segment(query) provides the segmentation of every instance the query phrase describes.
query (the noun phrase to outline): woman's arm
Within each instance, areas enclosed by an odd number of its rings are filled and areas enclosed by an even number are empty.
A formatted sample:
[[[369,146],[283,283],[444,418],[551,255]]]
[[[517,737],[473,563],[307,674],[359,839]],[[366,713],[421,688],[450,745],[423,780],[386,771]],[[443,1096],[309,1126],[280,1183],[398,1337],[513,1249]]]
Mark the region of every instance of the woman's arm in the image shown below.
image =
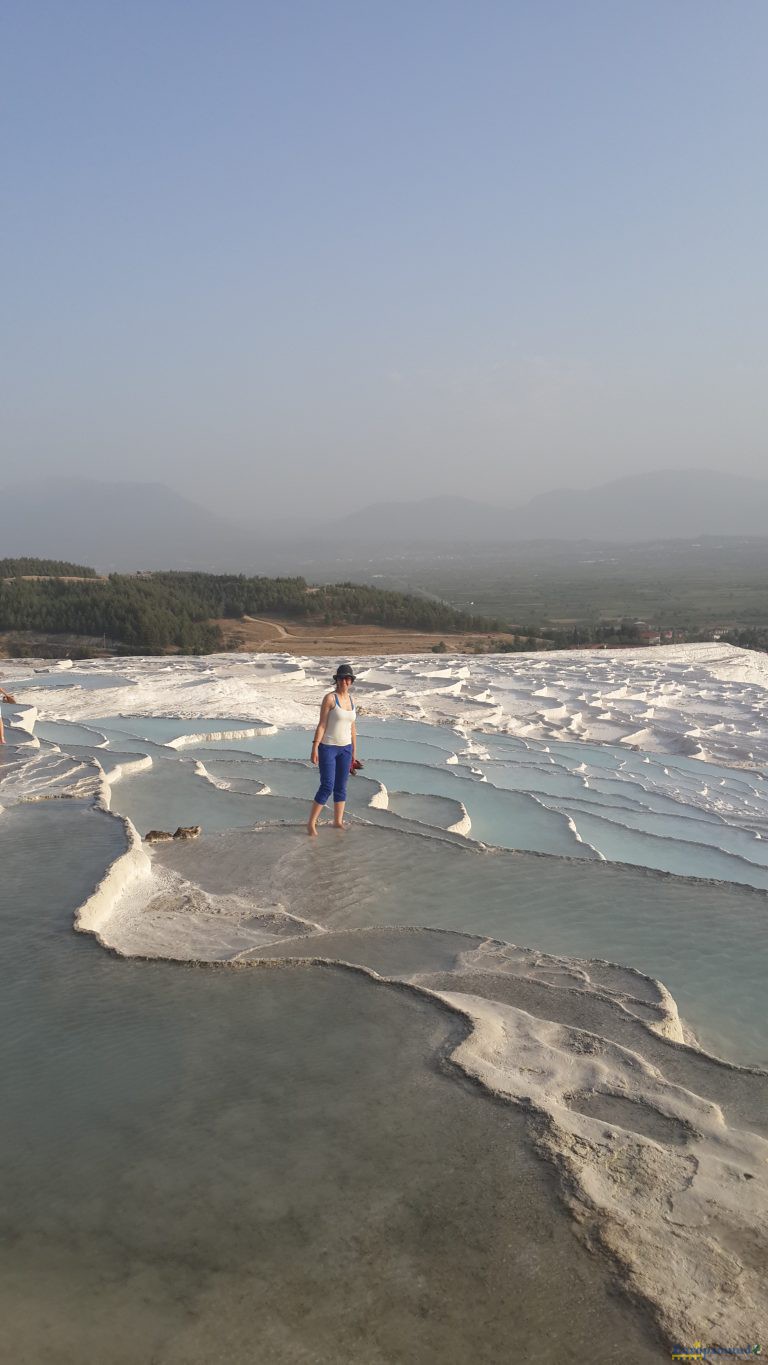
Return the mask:
[[[352,753],[351,755],[353,762],[356,755],[356,723],[353,721],[351,728],[351,745]]]
[[[313,740],[311,754],[311,761],[316,764],[318,761],[318,745],[322,740],[325,732],[328,715],[333,703],[333,695],[329,694],[323,700],[320,712],[320,719]]]

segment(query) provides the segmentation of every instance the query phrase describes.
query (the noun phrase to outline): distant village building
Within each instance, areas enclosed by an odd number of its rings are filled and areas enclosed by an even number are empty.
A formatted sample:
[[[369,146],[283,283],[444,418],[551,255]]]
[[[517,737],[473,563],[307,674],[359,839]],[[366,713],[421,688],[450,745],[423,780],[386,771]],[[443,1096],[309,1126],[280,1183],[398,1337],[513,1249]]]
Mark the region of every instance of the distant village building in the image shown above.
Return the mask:
[[[675,641],[676,633],[673,628],[662,630],[658,627],[654,627],[644,620],[636,619],[633,624],[638,633],[638,637],[641,643],[648,646]]]

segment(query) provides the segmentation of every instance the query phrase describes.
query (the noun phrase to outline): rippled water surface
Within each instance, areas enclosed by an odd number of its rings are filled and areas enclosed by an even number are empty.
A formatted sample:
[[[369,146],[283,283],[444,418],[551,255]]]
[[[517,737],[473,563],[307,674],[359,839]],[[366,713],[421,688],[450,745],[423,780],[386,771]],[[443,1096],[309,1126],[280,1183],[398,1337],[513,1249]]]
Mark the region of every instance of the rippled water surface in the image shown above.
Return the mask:
[[[310,861],[301,829],[318,774],[306,760],[307,731],[293,730],[175,751],[142,739],[128,745],[152,754],[151,770],[122,778],[112,790],[112,808],[129,816],[140,831],[199,824],[207,835],[272,821],[294,821],[280,864],[280,893],[290,911],[314,921],[318,904],[338,927],[368,924],[433,925],[486,934],[550,951],[629,963],[665,982],[697,1037],[723,1056],[768,1063],[768,1008],[763,987],[767,900],[759,888],[767,884],[764,782],[760,774],[707,765],[703,777],[694,763],[590,746],[529,743],[506,736],[469,735],[407,722],[368,722],[359,744],[366,763],[364,775],[349,782],[349,813],[389,829],[372,838],[353,827],[349,847]],[[236,888],[224,863],[208,845],[204,857],[186,855],[209,891],[234,890],[246,897],[276,899],[274,881],[264,889],[256,843],[250,867],[246,840]],[[464,845],[403,837],[403,830],[429,833],[430,797],[434,802],[434,835],[465,807],[471,819],[470,836],[498,849],[482,855]],[[158,722],[157,728],[138,716],[130,722],[136,735],[153,728],[166,739],[235,724],[231,721]],[[97,722],[116,747],[127,743],[106,718]],[[505,847],[560,856],[533,858],[501,852]],[[387,810],[369,806],[376,791],[387,790]],[[605,865],[600,856],[649,870]],[[652,868],[677,874],[658,877]]]
[[[768,1063],[768,1012],[764,988],[765,901],[761,894],[614,867],[500,852],[485,853],[387,829],[356,827],[341,839],[330,829],[315,843],[293,829],[222,835],[189,847],[164,847],[160,858],[213,893],[242,893],[260,904],[279,901],[292,912],[339,930],[379,924],[441,927],[484,935],[554,953],[628,963],[665,982],[697,1036],[716,1053],[744,1062]]]
[[[349,782],[348,829],[307,839],[305,824],[318,773],[308,761],[310,729],[268,727],[259,719],[109,715],[73,724],[60,719],[36,725],[44,746],[3,762],[9,805],[0,819],[3,991],[0,995],[0,1053],[6,1085],[0,1119],[5,1241],[0,1244],[0,1356],[22,1362],[102,1360],[177,1365],[252,1358],[280,1362],[563,1361],[663,1359],[626,1302],[610,1291],[601,1262],[587,1257],[554,1190],[555,1173],[534,1158],[524,1111],[488,1101],[447,1063],[466,1026],[425,998],[337,965],[346,962],[488,1003],[511,1028],[575,1031],[567,1076],[581,1070],[591,1030],[602,1058],[613,1044],[643,1058],[683,1094],[716,1095],[727,1121],[763,1131],[762,1081],[648,1033],[659,991],[609,962],[625,963],[663,981],[704,1047],[735,1061],[768,1065],[768,1022],[763,971],[768,885],[768,803],[762,773],[690,760],[671,736],[664,754],[535,734],[501,734],[450,721],[453,694],[443,699],[445,725],[359,719],[363,773]],[[93,804],[107,801],[140,831],[201,825],[196,842],[166,841],[134,859],[137,881],[103,904],[101,926],[114,948],[165,960],[121,960],[71,930],[72,915],[125,845],[124,822]],[[689,1126],[623,1094],[602,1094],[589,1081],[563,1103],[583,1118],[687,1152]],[[594,696],[589,734],[617,739],[602,698]],[[560,728],[558,696],[534,692],[539,718]],[[555,954],[530,977],[504,973],[518,959],[539,961],[538,950]],[[494,709],[480,698],[469,707],[475,724]],[[625,1006],[600,993],[617,979]],[[587,1000],[570,984],[582,978],[596,991]],[[587,977],[562,958],[591,959]],[[497,944],[530,945],[534,954],[515,953]]]
[[[472,838],[496,846],[581,858],[624,862],[685,876],[714,879],[768,890],[768,787],[762,774],[646,754],[614,747],[523,740],[512,737],[460,732],[411,722],[361,720],[359,745],[367,776],[391,792],[445,797],[462,803],[470,817]],[[156,743],[172,742],[184,735],[248,726],[244,721],[188,721],[135,717],[128,721],[107,717],[95,722],[118,748],[126,732]],[[312,738],[306,730],[288,729],[269,735],[205,742],[238,755],[307,761]],[[312,795],[313,778],[309,774],[305,793]]]
[[[116,959],[71,929],[71,914],[120,845],[120,824],[74,800],[10,808],[0,823],[2,857],[0,1051],[4,1082],[0,1137],[4,1237],[0,1246],[0,1355],[13,1362],[209,1365],[213,1360],[358,1365],[360,1361],[535,1362],[633,1359],[641,1365],[667,1358],[608,1284],[604,1266],[578,1244],[549,1172],[529,1151],[523,1113],[485,1100],[439,1069],[454,1024],[426,1002],[335,969],[196,968]]]

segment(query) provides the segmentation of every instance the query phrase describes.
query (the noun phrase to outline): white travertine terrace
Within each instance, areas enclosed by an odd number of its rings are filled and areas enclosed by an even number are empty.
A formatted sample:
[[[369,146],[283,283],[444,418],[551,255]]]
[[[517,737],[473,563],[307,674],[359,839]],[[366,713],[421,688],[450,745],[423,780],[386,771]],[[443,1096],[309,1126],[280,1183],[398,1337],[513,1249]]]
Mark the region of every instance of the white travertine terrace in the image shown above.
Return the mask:
[[[96,817],[121,821],[126,845],[76,912],[75,925],[120,954],[222,962],[255,969],[262,962],[326,961],[426,995],[466,1025],[449,1063],[490,1092],[530,1112],[534,1141],[554,1167],[581,1234],[610,1255],[621,1283],[650,1308],[670,1340],[701,1338],[724,1346],[768,1336],[764,1272],[768,1259],[768,1074],[711,1058],[695,1045],[663,983],[626,965],[548,954],[465,933],[448,968],[384,973],[370,964],[366,928],[335,934],[297,890],[292,902],[249,898],[242,888],[217,891],[195,879],[194,868],[211,845],[147,854],[130,820],[108,809],[120,804],[118,783],[149,775],[156,760],[185,766],[215,800],[235,795],[254,800],[254,824],[273,799],[289,810],[303,782],[301,763],[276,759],[274,796],[265,759],[249,773],[248,755],[183,756],[186,749],[313,724],[330,671],[325,660],[222,656],[200,659],[120,661],[131,687],[46,689],[42,674],[13,713],[0,776],[0,809],[18,801],[75,800]],[[768,660],[727,646],[445,659],[436,667],[427,655],[355,660],[363,716],[416,720],[451,728],[457,749],[431,768],[454,782],[457,793],[403,793],[402,809],[411,830],[396,825],[400,786],[377,779],[375,762],[357,792],[396,840],[414,840],[419,823],[436,837],[474,833],[466,803],[480,786],[486,801],[522,794],[572,829],[601,859],[600,840],[642,836],[697,848],[717,844],[724,868],[755,867],[755,887],[768,865],[768,806],[760,785],[768,754]],[[37,746],[35,716],[73,720],[84,726],[108,713],[205,719],[197,730],[167,741],[168,760],[130,752],[102,764],[85,746]],[[600,771],[600,753],[623,745],[628,759]],[[3,669],[7,686],[29,674],[27,661]],[[244,728],[215,728],[216,719],[253,722]],[[111,666],[100,661],[77,668],[108,675]],[[504,758],[502,737],[525,742]],[[407,775],[408,764],[393,763],[394,776]],[[723,779],[710,765],[731,769]]]
[[[445,657],[437,669],[426,655],[379,656],[354,660],[360,704],[366,714],[425,720],[429,722],[495,730],[523,737],[633,745],[657,753],[681,754],[736,766],[757,767],[768,761],[768,659],[763,655],[720,644],[698,644],[615,651],[587,650],[529,654]],[[120,662],[120,672],[132,685],[113,689],[45,688],[45,674],[37,673],[29,697],[45,717],[61,716],[84,721],[104,714],[107,694],[113,715],[237,717],[279,726],[312,725],[321,694],[331,685],[332,662],[279,655],[224,655],[166,661],[134,659]],[[3,672],[8,681],[30,677],[30,662],[9,663]],[[103,677],[115,671],[109,663],[78,664],[78,675],[92,672]]]

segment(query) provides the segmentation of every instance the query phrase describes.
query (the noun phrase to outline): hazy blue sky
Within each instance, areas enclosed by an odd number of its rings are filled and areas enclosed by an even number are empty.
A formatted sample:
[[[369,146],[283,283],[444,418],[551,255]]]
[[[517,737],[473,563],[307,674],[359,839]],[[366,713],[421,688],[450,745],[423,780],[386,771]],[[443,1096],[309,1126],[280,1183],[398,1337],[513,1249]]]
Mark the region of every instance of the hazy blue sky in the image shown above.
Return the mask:
[[[38,471],[164,480],[225,511],[263,510],[266,493],[277,510],[347,511],[378,498],[416,498],[437,490],[511,502],[555,485],[588,483],[644,468],[703,466],[763,473],[768,427],[767,0],[215,0],[5,0],[1,36],[4,216],[2,484]]]

